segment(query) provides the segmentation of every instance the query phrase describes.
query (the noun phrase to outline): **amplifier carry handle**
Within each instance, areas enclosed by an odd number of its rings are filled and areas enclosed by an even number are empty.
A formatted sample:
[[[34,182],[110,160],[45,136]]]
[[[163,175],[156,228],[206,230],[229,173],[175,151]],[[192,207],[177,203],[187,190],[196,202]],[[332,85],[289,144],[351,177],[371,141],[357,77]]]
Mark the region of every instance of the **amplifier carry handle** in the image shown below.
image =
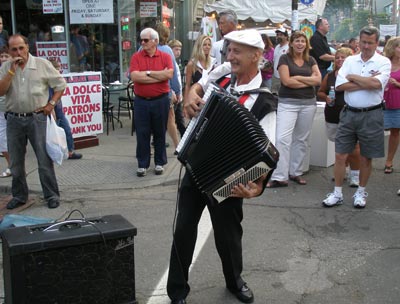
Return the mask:
[[[89,223],[85,220],[79,219],[71,219],[73,220],[68,220],[61,222],[56,223],[50,226],[43,230],[43,232],[50,231],[59,230],[66,226],[70,224],[78,224],[78,225],[80,229],[82,223]]]

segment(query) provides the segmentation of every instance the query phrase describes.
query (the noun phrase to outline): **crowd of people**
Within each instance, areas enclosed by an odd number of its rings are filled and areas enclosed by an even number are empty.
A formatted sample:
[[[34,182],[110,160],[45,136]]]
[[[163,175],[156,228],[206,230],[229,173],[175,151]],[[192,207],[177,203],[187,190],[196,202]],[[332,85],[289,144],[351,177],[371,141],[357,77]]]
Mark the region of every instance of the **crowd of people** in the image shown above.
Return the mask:
[[[359,36],[334,49],[328,43],[329,22],[323,17],[316,21],[316,31],[310,40],[303,31],[288,32],[284,27],[276,29],[276,46],[267,35],[251,29],[236,31],[238,20],[235,11],[227,10],[220,13],[219,24],[222,39],[214,43],[207,35],[198,35],[182,81],[180,62],[182,43],[175,39],[169,41],[169,30],[163,23],[140,31],[140,49],[131,56],[128,76],[134,83],[134,116],[137,142],[136,153],[138,178],[146,176],[152,160],[152,141],[154,146],[154,173],[161,176],[167,163],[166,136],[168,132],[176,148],[185,131],[184,111],[188,119],[197,116],[205,102],[204,95],[210,85],[216,83],[232,94],[247,109],[254,114],[265,133],[281,154],[277,166],[269,180],[264,175],[253,181],[233,187],[230,197],[220,204],[204,197],[190,174],[186,172],[179,190],[178,210],[171,251],[167,290],[173,304],[184,304],[189,293],[189,272],[197,236],[197,225],[206,206],[210,212],[217,251],[221,259],[226,288],[241,302],[250,303],[254,301],[253,292],[241,276],[243,266],[242,239],[243,199],[261,195],[265,188],[287,187],[292,182],[305,186],[303,167],[318,101],[325,102],[326,137],[335,144],[334,189],[321,201],[324,207],[338,206],[344,202],[342,187],[346,177],[350,186],[356,188],[353,198],[353,207],[365,208],[368,195],[366,188],[372,169],[372,158],[385,157],[384,130],[390,130],[387,157],[383,170],[387,175],[393,172],[393,161],[400,139],[400,37],[388,38],[382,55],[377,51],[380,38],[379,30],[371,26],[361,29]],[[0,46],[0,97],[0,149],[9,164],[0,177],[12,176],[12,198],[6,207],[12,209],[27,203],[28,189],[24,164],[27,140],[33,146],[39,165],[39,174],[44,196],[49,208],[57,208],[61,202],[53,164],[45,150],[46,118],[54,111],[59,122],[66,130],[71,160],[83,157],[74,151],[72,136],[60,102],[66,83],[57,70],[58,64],[30,55],[27,37],[17,34],[9,37],[3,32],[1,39],[7,38],[7,45]],[[71,37],[81,61],[79,65],[85,65],[83,42],[76,37]]]
[[[329,22],[323,18],[318,19],[315,33],[310,40],[302,31],[295,31],[290,35],[284,27],[276,30],[277,45],[273,45],[268,37],[253,30],[236,31],[237,19],[235,12],[228,10],[220,13],[219,26],[223,38],[214,44],[208,36],[200,35],[195,43],[192,55],[187,66],[183,98],[184,108],[188,117],[196,116],[205,101],[201,98],[211,83],[228,83],[224,88],[231,92],[260,88],[263,84],[277,95],[277,100],[261,98],[270,105],[269,110],[259,121],[266,133],[275,144],[280,154],[279,162],[268,183],[262,178],[234,188],[229,199],[217,206],[203,197],[187,172],[180,187],[177,216],[171,253],[167,292],[173,303],[186,303],[186,298],[190,290],[188,269],[191,263],[196,237],[197,226],[204,208],[208,208],[212,220],[217,250],[221,259],[226,286],[243,303],[252,303],[255,297],[248,285],[241,277],[242,266],[241,241],[242,199],[258,196],[263,192],[262,188],[287,187],[290,180],[302,186],[308,184],[303,175],[303,168],[313,121],[318,101],[325,101],[326,137],[335,143],[334,190],[321,200],[324,207],[332,207],[343,203],[342,185],[346,177],[350,186],[356,188],[353,198],[353,208],[365,208],[367,195],[366,188],[371,171],[373,158],[384,157],[384,129],[390,130],[389,147],[384,172],[388,174],[393,173],[393,158],[399,142],[399,107],[397,103],[397,90],[400,86],[398,71],[400,40],[393,38],[387,41],[383,54],[379,52],[378,46],[380,38],[379,30],[373,27],[364,27],[359,36],[336,48],[329,45],[326,36],[329,31]],[[242,103],[252,112],[256,100],[263,94],[255,94]],[[220,81],[228,77],[228,82]],[[382,101],[386,100],[386,109]]]
[[[394,90],[399,83],[396,67],[399,44],[397,40],[388,40],[384,56],[378,53],[379,31],[373,27],[362,28],[359,36],[336,50],[329,45],[326,36],[329,31],[329,23],[324,17],[317,20],[315,33],[310,40],[301,30],[290,34],[284,27],[276,30],[276,46],[272,44],[269,37],[254,30],[236,31],[238,22],[235,12],[227,10],[220,13],[219,26],[222,39],[214,43],[207,35],[199,35],[194,44],[193,51],[185,70],[183,93],[184,112],[188,118],[196,116],[204,103],[203,96],[211,83],[217,83],[233,95],[251,90],[256,93],[238,97],[238,101],[255,114],[268,137],[276,146],[280,156],[277,166],[268,182],[262,177],[253,182],[235,187],[226,201],[217,206],[212,200],[204,198],[189,173],[185,174],[179,192],[178,210],[171,253],[167,289],[168,294],[174,304],[186,303],[186,298],[190,290],[189,281],[189,269],[197,236],[197,226],[203,210],[207,207],[211,216],[217,250],[220,256],[227,289],[244,303],[254,302],[254,296],[249,286],[242,278],[242,207],[243,199],[260,195],[264,188],[287,187],[290,180],[302,186],[308,184],[303,175],[303,168],[313,121],[318,101],[325,101],[326,134],[328,139],[335,142],[334,191],[321,200],[324,207],[330,207],[343,203],[342,186],[347,168],[349,185],[356,188],[353,204],[354,208],[365,208],[367,195],[366,188],[371,171],[372,158],[384,156],[384,128],[390,129],[389,152],[384,173],[393,172],[393,157],[399,141],[396,100]],[[146,35],[151,29],[144,29],[141,33],[142,50],[134,55],[131,62],[131,76],[138,85],[135,102],[148,106],[155,100],[161,111],[166,111],[159,100],[164,96],[168,96],[168,86],[162,92],[152,89],[164,87],[172,76],[169,65],[165,66],[156,63],[162,55],[157,55],[158,36]],[[144,164],[138,156],[138,173],[146,171],[150,164],[149,143],[150,134],[156,132],[160,126],[146,130],[146,160]],[[166,162],[159,160],[157,148],[154,155],[156,175],[158,167]],[[277,96],[261,94],[258,88],[266,87]],[[390,105],[384,111],[382,102],[384,91]],[[260,116],[258,103],[260,99],[267,110]],[[157,120],[162,126],[164,136],[167,120]],[[162,154],[165,150],[165,135],[161,141]],[[141,67],[137,56],[145,57]],[[147,115],[150,122],[154,123],[155,119]],[[139,126],[138,141],[141,133]],[[151,88],[145,91],[142,87]]]

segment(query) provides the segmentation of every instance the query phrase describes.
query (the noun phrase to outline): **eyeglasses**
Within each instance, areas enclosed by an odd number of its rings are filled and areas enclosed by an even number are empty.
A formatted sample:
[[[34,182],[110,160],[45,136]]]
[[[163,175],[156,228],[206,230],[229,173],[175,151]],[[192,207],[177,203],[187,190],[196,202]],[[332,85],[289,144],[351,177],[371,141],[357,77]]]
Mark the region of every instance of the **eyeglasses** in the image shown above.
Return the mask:
[[[147,43],[151,40],[152,40],[154,39],[149,39],[145,38],[147,39],[141,39],[141,42]]]

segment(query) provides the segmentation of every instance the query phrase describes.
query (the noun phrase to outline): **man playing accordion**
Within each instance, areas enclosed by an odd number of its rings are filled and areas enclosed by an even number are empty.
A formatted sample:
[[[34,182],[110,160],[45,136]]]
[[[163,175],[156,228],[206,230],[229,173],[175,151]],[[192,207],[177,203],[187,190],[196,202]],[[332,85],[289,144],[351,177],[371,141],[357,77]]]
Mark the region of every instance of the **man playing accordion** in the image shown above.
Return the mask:
[[[217,250],[221,259],[227,289],[242,302],[249,303],[254,301],[253,293],[241,276],[243,266],[242,255],[242,238],[243,232],[241,224],[243,217],[243,198],[251,198],[261,195],[264,189],[266,177],[262,177],[253,182],[249,182],[245,185],[241,184],[233,188],[230,197],[218,204],[204,198],[200,191],[196,186],[190,175],[186,172],[181,185],[178,206],[178,211],[171,253],[167,290],[173,304],[183,304],[190,290],[188,283],[188,274],[195,246],[197,235],[197,227],[203,211],[207,205],[211,218]],[[219,66],[208,75],[204,75],[200,81],[192,86],[184,105],[185,113],[190,117],[196,116],[205,102],[202,98],[208,87],[213,81],[238,98],[238,102],[254,114],[271,142],[275,142],[276,106],[276,101],[263,82],[259,66],[263,54],[264,44],[261,36],[256,30],[233,31],[224,37],[230,42],[227,57],[228,62]]]

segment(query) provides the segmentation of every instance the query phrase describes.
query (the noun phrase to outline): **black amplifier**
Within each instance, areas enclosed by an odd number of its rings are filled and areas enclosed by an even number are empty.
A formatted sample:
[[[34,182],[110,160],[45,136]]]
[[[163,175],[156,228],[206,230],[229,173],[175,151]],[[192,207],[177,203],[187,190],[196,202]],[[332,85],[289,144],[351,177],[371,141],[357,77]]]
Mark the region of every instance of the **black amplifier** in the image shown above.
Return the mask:
[[[137,233],[137,229],[120,215],[108,215],[101,217],[66,221],[54,224],[45,224],[12,228],[7,229],[2,233],[3,265],[5,293],[5,304],[130,304],[137,303],[135,295],[134,237]]]

